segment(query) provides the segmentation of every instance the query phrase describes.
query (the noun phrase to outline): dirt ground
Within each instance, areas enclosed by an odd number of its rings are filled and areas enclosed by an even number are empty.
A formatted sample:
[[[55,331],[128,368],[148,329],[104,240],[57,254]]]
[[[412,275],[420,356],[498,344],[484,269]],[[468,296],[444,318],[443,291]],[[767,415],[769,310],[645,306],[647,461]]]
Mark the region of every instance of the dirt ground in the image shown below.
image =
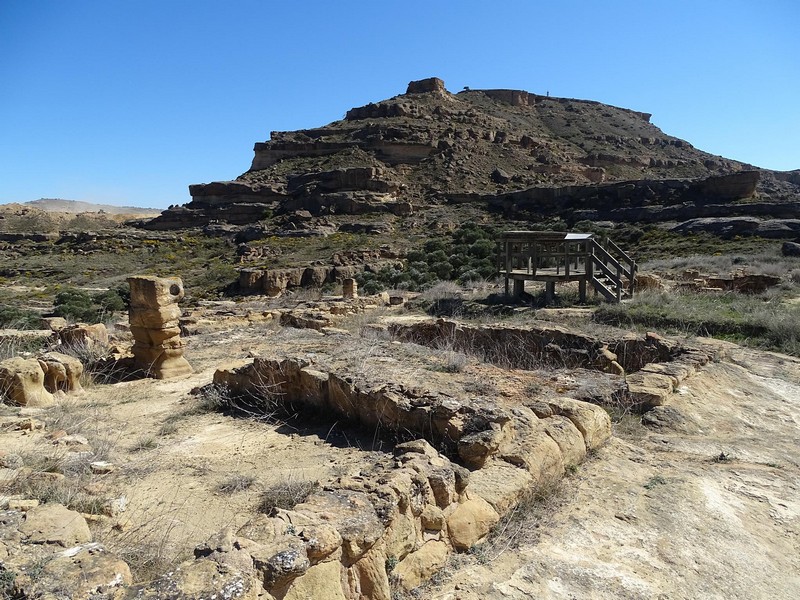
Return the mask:
[[[797,598],[800,586],[800,360],[718,342],[729,356],[688,379],[670,401],[672,419],[657,427],[644,427],[633,414],[617,423],[616,438],[568,476],[542,509],[518,515],[483,547],[454,559],[417,597],[457,600],[485,598]],[[373,341],[261,324],[189,336],[187,356],[197,371],[187,377],[87,386],[85,394],[65,401],[60,408],[67,433],[80,432],[95,446],[105,445],[114,473],[91,476],[90,492],[118,500],[112,515],[91,519],[96,538],[126,557],[140,573],[190,557],[193,548],[227,526],[240,527],[256,513],[265,493],[273,484],[324,483],[339,476],[354,475],[385,458],[392,449],[372,432],[362,432],[339,422],[241,418],[203,407],[209,397],[192,395],[190,390],[209,383],[217,366],[225,362],[280,350],[352,367],[392,369],[400,380],[425,379],[515,401],[522,390],[557,391],[570,374],[509,371],[470,358],[452,374],[447,367],[450,355],[409,344]],[[2,449],[28,457],[63,451],[42,432],[6,431],[2,434]]]

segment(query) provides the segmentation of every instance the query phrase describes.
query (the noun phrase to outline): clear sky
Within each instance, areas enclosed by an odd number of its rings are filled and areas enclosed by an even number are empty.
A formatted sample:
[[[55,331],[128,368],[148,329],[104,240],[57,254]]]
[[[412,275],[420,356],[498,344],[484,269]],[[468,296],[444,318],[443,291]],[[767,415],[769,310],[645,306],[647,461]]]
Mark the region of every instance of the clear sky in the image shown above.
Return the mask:
[[[511,88],[598,101],[652,113],[654,124],[706,151],[771,169],[800,169],[800,3],[795,0],[555,0],[408,0],[401,2],[225,0],[0,0],[0,202],[25,201],[45,197],[157,207],[189,202],[188,184],[235,178],[250,166],[253,142],[267,140],[271,131],[315,127],[343,117],[347,109],[403,93],[409,80],[439,76],[451,91],[472,88]]]

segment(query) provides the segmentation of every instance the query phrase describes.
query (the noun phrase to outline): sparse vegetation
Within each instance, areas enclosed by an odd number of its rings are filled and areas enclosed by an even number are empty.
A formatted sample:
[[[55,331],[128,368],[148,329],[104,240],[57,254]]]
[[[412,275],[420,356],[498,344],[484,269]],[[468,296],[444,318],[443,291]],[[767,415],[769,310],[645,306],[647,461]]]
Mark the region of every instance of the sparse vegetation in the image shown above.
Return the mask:
[[[651,490],[659,486],[667,484],[667,481],[663,476],[659,475],[654,475],[645,483],[643,487],[648,490]]]
[[[228,495],[236,493],[250,489],[255,484],[257,480],[255,476],[236,473],[225,478],[216,488],[218,492]]]
[[[53,314],[77,322],[97,323],[103,321],[108,317],[127,308],[127,303],[129,299],[129,292],[125,286],[90,295],[87,291],[75,288],[64,288],[55,295]]]
[[[626,303],[601,306],[594,314],[594,319],[602,323],[623,326],[638,326],[655,330],[679,332],[683,334],[719,337],[740,343],[800,356],[800,307],[787,305],[780,301],[763,295],[754,296],[735,293],[713,294],[671,291],[667,292],[642,292]]]
[[[257,511],[269,514],[276,508],[289,510],[305,500],[308,496],[319,488],[319,481],[307,479],[290,475],[281,478],[277,481],[266,486],[261,493]]]
[[[137,439],[134,443],[130,448],[130,452],[138,452],[155,449],[159,446],[154,436],[150,435],[146,435]]]
[[[0,303],[0,328],[25,329],[38,329],[41,321],[41,316],[38,312],[24,309]]]
[[[470,222],[466,222],[447,237],[432,238],[423,243],[421,248],[408,252],[406,265],[403,269],[386,267],[375,273],[365,272],[357,276],[360,289],[368,295],[387,289],[403,289],[415,291],[431,287],[439,281],[451,280],[462,283],[492,278],[496,273],[495,256],[495,229],[491,226],[483,226]]]
[[[470,551],[482,564],[490,563],[498,558],[507,551],[517,548],[522,544],[531,540],[539,526],[552,512],[562,496],[564,488],[560,482],[554,481],[539,486],[529,491],[522,497],[517,505],[504,515],[482,543],[474,547]]]

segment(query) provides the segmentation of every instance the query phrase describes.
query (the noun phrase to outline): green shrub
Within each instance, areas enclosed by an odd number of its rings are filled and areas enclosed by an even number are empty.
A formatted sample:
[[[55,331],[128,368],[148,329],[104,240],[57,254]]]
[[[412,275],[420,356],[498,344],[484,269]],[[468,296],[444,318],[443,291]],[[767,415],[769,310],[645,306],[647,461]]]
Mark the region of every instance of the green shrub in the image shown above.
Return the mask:
[[[37,312],[28,310],[21,309],[8,305],[0,304],[0,328],[29,329],[35,329],[39,328],[40,320],[40,316]]]
[[[98,322],[109,316],[126,309],[129,303],[129,291],[125,285],[120,287],[101,292],[92,296],[84,290],[73,288],[66,288],[58,292],[55,297],[53,314],[73,321],[90,322]]]
[[[357,276],[360,289],[367,294],[375,293],[384,289],[395,288],[416,291],[427,289],[438,281],[457,280],[461,283],[490,278],[497,272],[494,259],[496,250],[496,233],[494,229],[471,223],[466,223],[446,237],[430,239],[424,242],[421,247],[408,252],[405,269],[383,269],[377,273],[363,273]]]

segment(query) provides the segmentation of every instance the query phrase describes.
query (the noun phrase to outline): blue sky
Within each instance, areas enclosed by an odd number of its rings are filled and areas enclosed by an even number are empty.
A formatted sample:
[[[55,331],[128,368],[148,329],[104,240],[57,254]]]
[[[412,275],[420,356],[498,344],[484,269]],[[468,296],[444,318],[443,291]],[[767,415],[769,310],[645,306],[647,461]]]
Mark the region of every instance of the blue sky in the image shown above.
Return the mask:
[[[404,2],[141,0],[88,1],[2,0],[0,7],[0,203],[47,197],[157,207],[189,202],[188,184],[235,178],[250,166],[253,142],[268,140],[269,131],[316,127],[342,117],[349,108],[403,93],[408,81],[437,75],[449,88],[511,88],[593,100],[653,113],[653,122],[669,134],[684,138],[700,149],[772,169],[800,169],[800,4],[794,0],[750,1],[537,1],[409,0]]]

